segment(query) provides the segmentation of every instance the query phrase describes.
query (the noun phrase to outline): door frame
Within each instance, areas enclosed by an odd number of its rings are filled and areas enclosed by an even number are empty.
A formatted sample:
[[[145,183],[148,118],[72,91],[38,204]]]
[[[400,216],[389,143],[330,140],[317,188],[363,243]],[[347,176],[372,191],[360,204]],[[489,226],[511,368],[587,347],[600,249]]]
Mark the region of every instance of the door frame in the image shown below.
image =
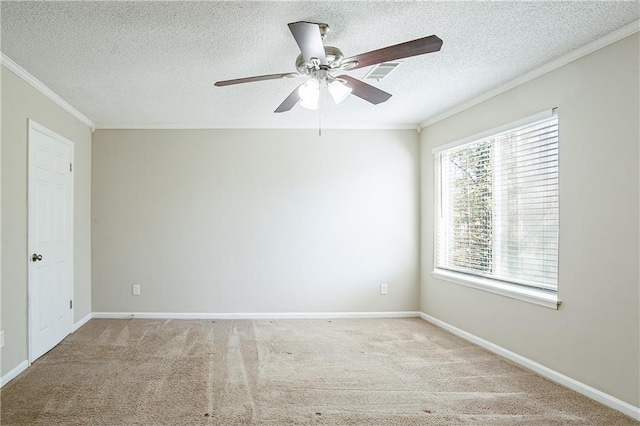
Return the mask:
[[[33,291],[31,260],[31,253],[34,253],[31,243],[31,217],[32,219],[31,199],[32,187],[31,160],[33,156],[32,143],[32,132],[38,132],[50,137],[68,146],[70,151],[70,161],[72,166],[74,162],[75,145],[72,141],[64,137],[31,119],[28,119],[27,140],[27,251],[26,255],[27,263],[27,318],[28,350],[28,362],[30,366],[34,359],[33,355],[32,332],[33,316],[34,314],[32,305],[33,295]],[[74,172],[72,169],[69,176],[70,182],[69,210],[69,237],[70,241],[69,248],[70,281],[69,288],[69,297],[73,302],[74,288],[74,271],[75,267],[74,256],[74,197],[75,193],[74,182]],[[73,328],[75,307],[73,304],[70,310],[70,318],[67,335],[71,333]]]

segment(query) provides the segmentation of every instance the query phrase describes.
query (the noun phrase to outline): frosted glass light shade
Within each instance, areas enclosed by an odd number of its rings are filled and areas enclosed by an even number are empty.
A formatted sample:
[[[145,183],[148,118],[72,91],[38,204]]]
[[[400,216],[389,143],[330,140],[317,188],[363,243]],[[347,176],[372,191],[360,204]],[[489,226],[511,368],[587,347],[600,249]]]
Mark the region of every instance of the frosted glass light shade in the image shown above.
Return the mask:
[[[305,108],[312,110],[318,110],[319,92],[319,81],[313,77],[298,88],[298,94],[301,100],[300,105]]]
[[[335,80],[328,84],[328,90],[334,100],[336,104],[338,104],[345,100],[351,93],[352,89],[345,85],[346,84],[339,80]]]

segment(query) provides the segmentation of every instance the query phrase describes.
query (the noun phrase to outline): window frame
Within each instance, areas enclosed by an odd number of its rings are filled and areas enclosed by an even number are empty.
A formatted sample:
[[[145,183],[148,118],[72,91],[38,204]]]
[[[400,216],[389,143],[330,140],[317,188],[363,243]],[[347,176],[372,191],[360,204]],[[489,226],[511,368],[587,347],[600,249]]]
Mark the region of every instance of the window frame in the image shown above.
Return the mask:
[[[559,287],[555,290],[529,286],[518,283],[506,281],[490,277],[441,268],[437,267],[436,259],[437,255],[437,229],[438,223],[434,213],[433,226],[434,233],[433,244],[433,266],[432,276],[437,279],[496,294],[554,309],[558,309],[561,303],[558,297]],[[440,191],[442,187],[436,187],[438,181],[443,182],[435,176],[441,166],[436,167],[437,158],[441,152],[498,135],[541,120],[550,118],[557,114],[557,108],[553,108],[467,137],[437,147],[432,150],[434,165],[434,212],[436,211],[435,201],[436,203],[435,191]]]

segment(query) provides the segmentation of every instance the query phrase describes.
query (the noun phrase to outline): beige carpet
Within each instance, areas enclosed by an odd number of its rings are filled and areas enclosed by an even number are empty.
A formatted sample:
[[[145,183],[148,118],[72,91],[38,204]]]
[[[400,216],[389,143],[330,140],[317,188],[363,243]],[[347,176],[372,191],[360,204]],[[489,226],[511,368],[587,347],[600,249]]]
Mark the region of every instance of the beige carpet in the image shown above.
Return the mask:
[[[1,396],[1,425],[63,424],[102,425],[212,425],[262,424],[267,425],[451,425],[466,424],[495,425],[616,425],[638,424],[634,420],[509,362],[419,319],[287,320],[234,321],[230,320],[98,320],[94,319],[34,363],[26,372],[3,388]]]

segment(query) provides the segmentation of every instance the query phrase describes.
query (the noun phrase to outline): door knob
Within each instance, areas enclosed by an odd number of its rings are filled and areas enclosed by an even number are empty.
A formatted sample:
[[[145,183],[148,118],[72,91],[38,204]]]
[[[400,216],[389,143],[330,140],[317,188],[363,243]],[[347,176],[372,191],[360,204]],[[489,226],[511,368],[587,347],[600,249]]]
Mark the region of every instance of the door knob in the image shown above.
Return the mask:
[[[32,256],[32,261],[34,262],[43,260],[42,259],[42,255],[36,254],[34,253]]]

